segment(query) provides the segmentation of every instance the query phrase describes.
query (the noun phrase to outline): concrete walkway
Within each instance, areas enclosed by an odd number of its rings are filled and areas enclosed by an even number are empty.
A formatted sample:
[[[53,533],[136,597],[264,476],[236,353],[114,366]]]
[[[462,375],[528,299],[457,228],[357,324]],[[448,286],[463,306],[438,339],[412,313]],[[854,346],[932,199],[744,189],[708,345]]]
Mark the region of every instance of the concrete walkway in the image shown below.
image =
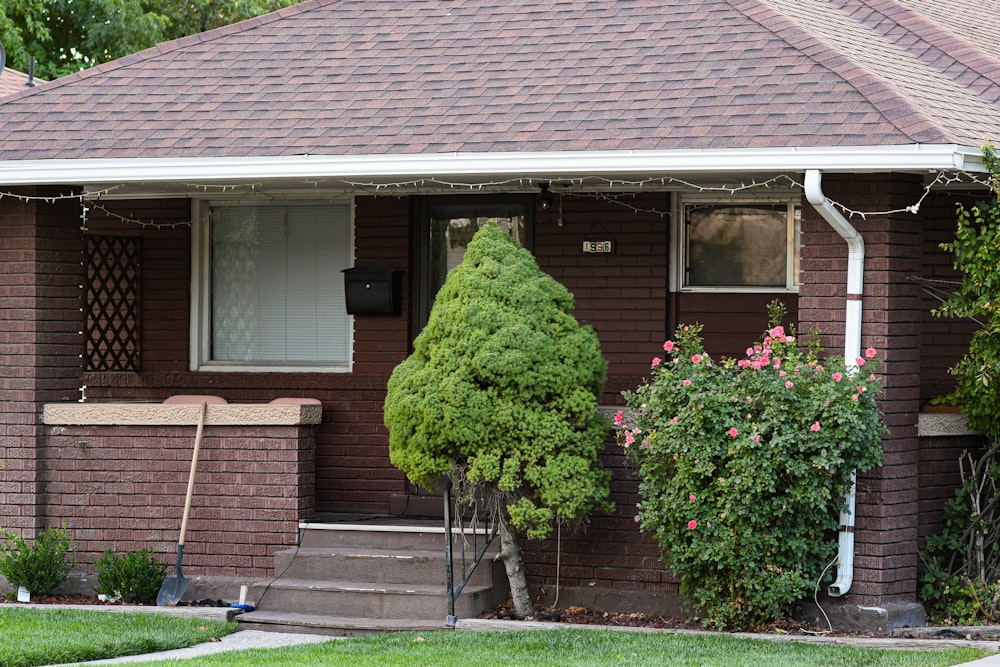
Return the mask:
[[[776,641],[793,641],[824,645],[906,650],[940,650],[950,648],[978,648],[992,654],[987,657],[963,664],[963,667],[1000,667],[1000,641],[968,640],[959,639],[873,638],[845,636],[761,634],[747,633],[716,633],[694,630],[666,630],[664,631],[697,634],[724,634],[737,637]],[[81,665],[99,665],[137,663],[160,660],[180,660],[231,651],[274,648],[341,640],[337,638],[317,634],[270,632],[255,630],[242,630],[222,638],[217,642],[209,642],[183,649],[74,664]],[[463,631],[506,631],[535,629],[554,630],[573,628],[581,628],[594,630],[609,629],[628,632],[654,632],[661,631],[641,628],[525,621],[509,621],[478,619],[460,619],[455,629]],[[161,613],[170,615],[222,620],[232,617],[234,610],[215,607],[166,607],[113,605],[109,606],[89,606],[73,605],[72,608],[115,613]],[[58,605],[16,605],[20,607],[58,608]]]

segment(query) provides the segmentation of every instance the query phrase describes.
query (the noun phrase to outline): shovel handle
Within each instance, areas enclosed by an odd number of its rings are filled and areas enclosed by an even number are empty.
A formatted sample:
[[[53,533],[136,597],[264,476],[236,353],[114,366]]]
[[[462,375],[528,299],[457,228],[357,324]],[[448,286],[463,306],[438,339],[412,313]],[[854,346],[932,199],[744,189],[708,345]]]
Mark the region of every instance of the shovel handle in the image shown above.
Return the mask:
[[[188,481],[178,543],[179,547],[178,560],[180,559],[183,548],[189,515],[192,502],[195,478],[207,408],[207,403],[202,402],[200,408],[195,441],[192,455],[192,459]]]

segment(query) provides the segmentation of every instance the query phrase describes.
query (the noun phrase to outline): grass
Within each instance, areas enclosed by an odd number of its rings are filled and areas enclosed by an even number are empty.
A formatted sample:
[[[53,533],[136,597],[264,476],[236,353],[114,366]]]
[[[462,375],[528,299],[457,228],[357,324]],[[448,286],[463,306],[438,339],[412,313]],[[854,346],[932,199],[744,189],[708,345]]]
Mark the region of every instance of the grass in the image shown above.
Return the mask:
[[[983,657],[984,653],[973,648],[922,652],[823,646],[799,643],[740,639],[726,636],[560,629],[493,633],[468,632],[398,633],[269,650],[251,650],[221,654],[185,661],[185,667],[260,667],[278,665],[404,667],[493,667],[497,665],[554,666],[642,666],[753,667],[757,666],[920,667],[953,665]],[[153,662],[145,667],[176,664],[168,662]]]
[[[193,618],[181,618],[152,613],[100,612],[66,609],[48,610],[0,606],[0,664],[4,667],[25,667],[92,660],[188,647],[236,631],[236,624]]]

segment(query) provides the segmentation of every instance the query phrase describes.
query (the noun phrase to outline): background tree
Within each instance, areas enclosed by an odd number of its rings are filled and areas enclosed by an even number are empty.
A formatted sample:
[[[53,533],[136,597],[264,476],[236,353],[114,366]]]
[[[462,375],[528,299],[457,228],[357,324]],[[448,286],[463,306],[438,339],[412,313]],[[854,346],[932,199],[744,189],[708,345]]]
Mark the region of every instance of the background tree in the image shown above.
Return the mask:
[[[35,72],[39,78],[48,80],[62,76],[145,49],[159,43],[243,20],[294,4],[300,0],[6,0],[0,6],[0,41],[7,53],[7,66],[24,71],[28,70],[30,56],[36,57]]]
[[[426,327],[414,342],[414,352],[395,369],[389,381],[384,420],[390,431],[390,458],[415,484],[434,489],[445,475],[461,489],[481,491],[490,501],[491,513],[500,526],[501,554],[509,580],[516,613],[523,617],[533,613],[517,534],[541,539],[550,533],[555,518],[582,522],[591,510],[609,511],[609,473],[602,468],[597,457],[610,431],[610,422],[596,411],[607,368],[592,327],[581,327],[572,315],[573,297],[565,287],[540,270],[531,254],[495,225],[487,224],[472,239],[462,264],[451,271],[438,294]]]

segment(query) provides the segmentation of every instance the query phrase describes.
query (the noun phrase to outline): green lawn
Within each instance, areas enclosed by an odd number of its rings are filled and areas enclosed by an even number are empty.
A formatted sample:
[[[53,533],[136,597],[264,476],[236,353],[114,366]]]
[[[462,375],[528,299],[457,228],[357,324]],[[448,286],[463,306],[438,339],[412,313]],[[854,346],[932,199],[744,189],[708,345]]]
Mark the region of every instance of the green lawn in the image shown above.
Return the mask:
[[[270,650],[252,650],[211,656],[184,662],[185,667],[246,667],[282,665],[412,667],[491,667],[515,665],[530,667],[555,665],[590,666],[626,665],[718,667],[833,666],[854,667],[885,666],[946,666],[974,660],[985,655],[980,651],[970,649],[924,652],[860,649],[848,647],[827,647],[797,643],[739,639],[726,636],[620,632],[609,630],[584,630],[568,629],[486,633],[474,632],[447,632],[390,634]],[[145,663],[164,666],[177,663]]]
[[[278,649],[226,652],[192,660],[142,663],[147,666],[244,667],[283,665],[413,667],[492,667],[515,664],[530,667],[552,665],[595,665],[730,667],[817,666],[948,666],[970,661],[985,655],[974,648],[923,652],[834,647],[785,642],[739,639],[724,635],[700,635],[624,632],[602,629],[561,629],[511,632],[443,632],[389,634]],[[91,660],[185,647],[236,631],[235,624],[196,619],[170,617],[158,614],[28,609],[0,606],[0,667],[24,667]]]
[[[45,610],[2,605],[0,609],[0,666],[5,667],[19,667],[85,661],[188,647],[236,631],[236,623],[225,623],[203,619],[179,618],[153,613],[103,612],[66,609]]]

